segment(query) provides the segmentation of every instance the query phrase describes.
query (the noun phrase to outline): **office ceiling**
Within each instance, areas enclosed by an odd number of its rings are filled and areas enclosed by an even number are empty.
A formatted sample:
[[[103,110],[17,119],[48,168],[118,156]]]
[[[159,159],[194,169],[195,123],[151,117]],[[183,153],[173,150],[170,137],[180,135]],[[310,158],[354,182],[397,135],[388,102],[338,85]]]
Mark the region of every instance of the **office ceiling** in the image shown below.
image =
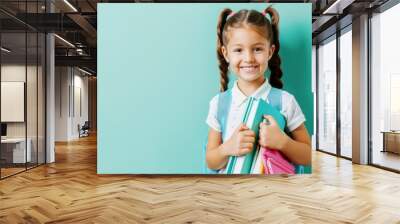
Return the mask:
[[[15,41],[14,47],[18,49],[17,45],[24,46],[21,38],[18,38],[18,32],[25,32],[25,27],[32,31],[36,30],[42,32],[55,32],[60,38],[56,38],[56,65],[64,65],[84,67],[92,71],[96,72],[97,42],[97,3],[143,3],[152,2],[159,3],[182,2],[191,2],[180,0],[102,0],[47,0],[53,13],[47,13],[51,10],[46,5],[46,0],[33,1],[11,0],[1,0],[0,5],[0,21],[2,33],[7,33],[8,41]],[[337,27],[344,27],[351,23],[352,17],[368,10],[374,10],[390,0],[307,0],[301,1],[297,0],[243,1],[233,1],[236,2],[268,2],[272,3],[276,2],[293,3],[312,3],[313,43],[318,42],[334,33]],[[231,0],[205,0],[203,1],[192,1],[195,2],[234,2]],[[65,40],[72,44],[65,43]],[[337,23],[340,19],[341,23]]]

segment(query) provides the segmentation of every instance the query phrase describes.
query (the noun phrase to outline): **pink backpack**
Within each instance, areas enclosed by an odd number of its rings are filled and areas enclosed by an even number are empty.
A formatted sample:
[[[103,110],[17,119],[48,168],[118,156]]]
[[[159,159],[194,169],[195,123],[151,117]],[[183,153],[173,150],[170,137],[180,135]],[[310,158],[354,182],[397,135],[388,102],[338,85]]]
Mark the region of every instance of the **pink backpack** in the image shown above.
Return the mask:
[[[264,173],[267,174],[295,174],[295,167],[285,159],[279,151],[267,148],[261,147],[260,149],[262,154],[262,158],[264,169]]]

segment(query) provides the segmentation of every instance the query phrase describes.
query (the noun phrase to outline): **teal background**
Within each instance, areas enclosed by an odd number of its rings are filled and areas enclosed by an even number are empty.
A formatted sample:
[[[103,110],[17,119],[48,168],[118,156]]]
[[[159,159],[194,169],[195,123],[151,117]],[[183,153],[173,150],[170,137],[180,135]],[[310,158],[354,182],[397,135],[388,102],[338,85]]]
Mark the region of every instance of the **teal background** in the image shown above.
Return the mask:
[[[97,170],[99,174],[197,174],[204,173],[204,148],[209,128],[205,123],[211,98],[219,92],[219,77],[216,54],[216,37],[217,17],[222,9],[228,7],[236,11],[244,8],[262,10],[269,5],[265,3],[177,4],[121,4],[99,3],[98,8],[98,158]],[[280,14],[280,32],[282,68],[283,72],[284,89],[293,94],[299,103],[307,119],[306,125],[311,135],[313,131],[313,98],[311,90],[311,3],[292,3],[290,4],[273,4]]]

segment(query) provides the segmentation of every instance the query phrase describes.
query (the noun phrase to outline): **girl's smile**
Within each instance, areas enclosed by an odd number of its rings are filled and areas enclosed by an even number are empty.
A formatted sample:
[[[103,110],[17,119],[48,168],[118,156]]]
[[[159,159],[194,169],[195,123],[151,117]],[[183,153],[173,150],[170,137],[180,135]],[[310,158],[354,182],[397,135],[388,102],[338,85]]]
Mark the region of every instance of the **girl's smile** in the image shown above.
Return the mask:
[[[244,73],[253,74],[261,72],[259,70],[260,66],[258,65],[246,65],[244,66],[240,66],[240,73]]]

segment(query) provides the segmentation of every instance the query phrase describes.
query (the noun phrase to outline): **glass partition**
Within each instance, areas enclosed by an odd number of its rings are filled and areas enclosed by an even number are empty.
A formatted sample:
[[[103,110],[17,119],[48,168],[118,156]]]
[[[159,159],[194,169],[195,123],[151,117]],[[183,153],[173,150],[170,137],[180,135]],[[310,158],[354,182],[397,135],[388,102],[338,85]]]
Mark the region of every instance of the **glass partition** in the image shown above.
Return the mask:
[[[0,7],[7,10],[14,10],[14,13],[4,13],[4,11],[0,11],[0,41],[1,51],[0,62],[1,100],[0,110],[1,126],[0,163],[0,177],[1,179],[39,165],[45,163],[45,69],[45,64],[46,56],[45,47],[46,43],[45,34],[16,18],[25,15],[24,13],[41,13],[45,12],[44,5],[45,1],[0,1]]]
[[[38,74],[38,37],[37,32],[28,32],[27,35],[27,50],[28,53],[27,58],[28,58],[27,65],[27,97],[26,101],[27,107],[26,106],[27,114],[27,140],[26,138],[28,148],[27,149],[31,151],[30,156],[30,160],[27,164],[27,168],[33,167],[37,165],[38,151],[37,137],[38,127],[37,123],[38,121],[37,117],[38,115],[38,109],[37,105],[38,105],[37,99],[38,95],[38,90],[37,86]]]
[[[1,107],[0,105],[2,126],[1,153],[2,168],[1,173],[3,178],[25,170],[26,168],[26,162],[31,162],[31,150],[27,150],[26,137],[26,81],[27,69],[26,62],[27,58],[26,37],[26,32],[4,33],[4,31],[1,35],[2,56],[1,57]]]

